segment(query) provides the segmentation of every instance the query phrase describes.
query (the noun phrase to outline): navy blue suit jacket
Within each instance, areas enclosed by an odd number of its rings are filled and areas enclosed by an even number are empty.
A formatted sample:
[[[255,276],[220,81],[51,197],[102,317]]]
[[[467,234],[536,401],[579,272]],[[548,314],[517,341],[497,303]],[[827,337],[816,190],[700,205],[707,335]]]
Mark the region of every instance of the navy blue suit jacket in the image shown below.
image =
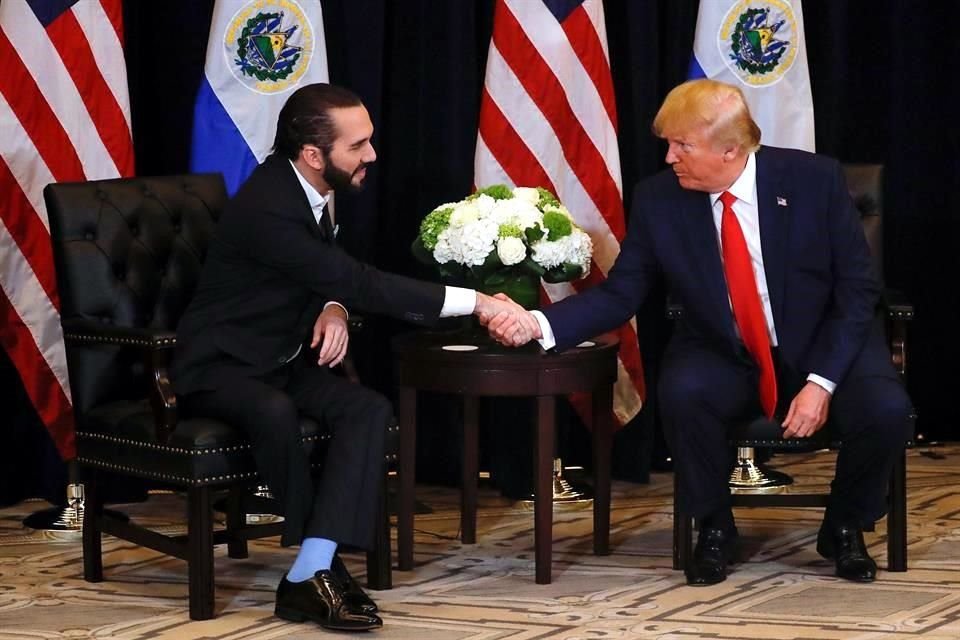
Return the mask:
[[[839,384],[863,349],[874,320],[879,288],[857,211],[847,191],[841,167],[835,160],[800,151],[763,147],[757,153],[757,192],[762,253],[781,358],[798,372],[815,373]],[[656,278],[664,277],[672,298],[684,306],[684,314],[674,334],[672,348],[706,349],[742,358],[743,346],[736,336],[708,194],[683,189],[671,169],[640,182],[634,192],[630,224],[617,261],[603,284],[543,309],[561,350],[620,325],[633,316]],[[889,368],[889,356],[879,352],[867,359],[877,366]]]

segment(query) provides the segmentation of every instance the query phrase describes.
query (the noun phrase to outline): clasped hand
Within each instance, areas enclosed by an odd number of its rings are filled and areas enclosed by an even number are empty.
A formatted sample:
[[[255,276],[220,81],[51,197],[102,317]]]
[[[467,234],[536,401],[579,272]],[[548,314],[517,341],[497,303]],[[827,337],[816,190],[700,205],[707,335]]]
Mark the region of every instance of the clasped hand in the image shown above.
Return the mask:
[[[521,346],[533,339],[537,339],[542,337],[539,324],[534,316],[528,311],[504,294],[500,293],[490,296],[478,292],[475,313],[484,327],[486,327],[491,337],[504,346]]]

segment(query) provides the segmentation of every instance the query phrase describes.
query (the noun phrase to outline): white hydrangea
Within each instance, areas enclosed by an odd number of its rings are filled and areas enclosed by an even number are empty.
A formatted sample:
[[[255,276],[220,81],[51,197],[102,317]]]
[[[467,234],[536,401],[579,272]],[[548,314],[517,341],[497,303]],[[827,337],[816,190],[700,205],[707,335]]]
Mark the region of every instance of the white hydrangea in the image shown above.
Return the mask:
[[[438,235],[437,244],[433,252],[434,258],[440,265],[451,261],[468,266],[478,266],[483,264],[489,254],[494,250],[499,231],[499,225],[488,218],[469,221],[461,227],[452,224]]]
[[[536,243],[532,246],[533,253],[532,257],[535,262],[547,269],[551,269],[566,263],[577,264],[582,268],[584,277],[588,274],[590,269],[590,258],[592,254],[592,242],[588,234],[575,227],[570,234],[555,241],[543,240]]]
[[[542,221],[542,212],[533,204],[520,198],[511,198],[513,199],[497,200],[491,213],[492,217],[500,224],[513,224],[523,230],[540,225]]]
[[[511,236],[500,238],[497,244],[497,253],[502,263],[507,266],[520,263],[526,258],[526,247],[520,238]]]

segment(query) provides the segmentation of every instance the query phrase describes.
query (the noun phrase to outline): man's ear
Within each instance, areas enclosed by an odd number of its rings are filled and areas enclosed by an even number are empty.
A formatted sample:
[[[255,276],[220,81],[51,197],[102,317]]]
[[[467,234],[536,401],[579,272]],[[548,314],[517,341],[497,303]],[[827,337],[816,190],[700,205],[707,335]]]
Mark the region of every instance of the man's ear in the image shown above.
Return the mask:
[[[723,160],[726,162],[731,162],[735,160],[739,157],[741,150],[741,145],[737,144],[731,144],[724,149],[723,154]]]
[[[325,164],[323,155],[318,147],[311,145],[304,145],[300,151],[300,156],[305,164],[315,170],[322,172],[325,168]]]

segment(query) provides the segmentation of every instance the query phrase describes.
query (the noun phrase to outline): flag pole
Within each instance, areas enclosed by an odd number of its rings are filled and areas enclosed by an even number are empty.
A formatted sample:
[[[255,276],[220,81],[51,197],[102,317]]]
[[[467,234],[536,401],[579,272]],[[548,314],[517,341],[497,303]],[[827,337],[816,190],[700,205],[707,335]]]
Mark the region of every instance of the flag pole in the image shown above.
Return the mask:
[[[75,459],[67,462],[68,482],[66,489],[66,503],[61,506],[55,506],[37,511],[24,518],[23,525],[28,528],[41,531],[51,531],[78,534],[82,532],[85,510],[85,491],[84,486],[79,479],[79,466]],[[127,521],[129,517],[118,511],[104,509],[105,513],[109,513],[112,518]]]

